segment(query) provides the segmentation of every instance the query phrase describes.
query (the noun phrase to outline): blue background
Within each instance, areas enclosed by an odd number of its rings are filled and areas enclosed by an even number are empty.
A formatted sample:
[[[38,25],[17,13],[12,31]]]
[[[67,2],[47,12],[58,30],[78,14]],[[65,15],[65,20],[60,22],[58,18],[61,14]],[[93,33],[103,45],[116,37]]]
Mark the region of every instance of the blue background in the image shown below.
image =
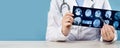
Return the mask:
[[[6,40],[13,41],[29,41],[33,40],[31,41],[45,40],[46,29],[47,25],[47,16],[49,9],[50,4],[50,0],[0,0],[0,40],[2,40],[6,41],[4,40],[8,41]],[[110,4],[111,4],[113,10],[120,10],[120,5],[119,7],[120,3],[119,4],[120,0],[110,0]],[[118,33],[120,34],[119,31]]]

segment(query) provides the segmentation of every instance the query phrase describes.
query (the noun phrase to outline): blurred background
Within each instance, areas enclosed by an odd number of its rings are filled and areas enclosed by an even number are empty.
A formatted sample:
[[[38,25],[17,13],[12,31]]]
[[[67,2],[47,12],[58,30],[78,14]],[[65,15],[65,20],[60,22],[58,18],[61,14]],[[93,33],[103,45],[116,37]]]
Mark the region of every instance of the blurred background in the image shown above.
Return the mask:
[[[0,41],[40,41],[45,40],[47,23],[47,17],[49,9],[50,3],[51,0],[0,0]],[[109,0],[111,6],[113,10],[119,10],[120,12],[120,5],[119,7],[120,3],[119,4],[120,0]],[[120,31],[118,31],[118,40],[120,40]]]

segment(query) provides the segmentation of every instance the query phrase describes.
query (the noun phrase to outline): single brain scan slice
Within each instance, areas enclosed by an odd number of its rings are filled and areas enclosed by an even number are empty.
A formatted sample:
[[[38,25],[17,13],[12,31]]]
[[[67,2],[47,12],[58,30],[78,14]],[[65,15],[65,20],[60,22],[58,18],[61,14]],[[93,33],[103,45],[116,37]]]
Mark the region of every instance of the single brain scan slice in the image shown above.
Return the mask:
[[[93,26],[95,27],[99,27],[100,25],[100,20],[99,19],[95,19],[93,22]]]
[[[118,21],[114,21],[113,25],[116,29],[117,27],[118,29],[119,23]]]
[[[101,11],[99,10],[98,9],[95,13],[95,17],[100,17],[101,15]]]
[[[106,18],[110,18],[112,14],[112,11],[106,11],[105,16]]]
[[[105,23],[108,24],[111,22],[109,20],[105,20]]]
[[[120,12],[116,12],[114,18],[116,20],[120,20]]]
[[[74,20],[74,24],[79,25],[81,21],[81,18],[79,17],[75,17]]]
[[[75,10],[75,14],[78,16],[80,16],[82,14],[82,10],[80,8],[76,8]]]
[[[89,9],[88,8],[85,12],[85,16],[88,17],[90,17],[92,13],[93,12]]]

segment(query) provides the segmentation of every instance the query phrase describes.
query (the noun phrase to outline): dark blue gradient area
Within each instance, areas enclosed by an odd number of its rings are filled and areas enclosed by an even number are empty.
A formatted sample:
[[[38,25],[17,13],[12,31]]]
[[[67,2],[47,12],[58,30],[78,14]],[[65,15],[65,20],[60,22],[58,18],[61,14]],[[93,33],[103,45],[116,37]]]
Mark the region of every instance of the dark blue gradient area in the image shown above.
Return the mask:
[[[82,26],[92,27],[97,28],[101,28],[104,24],[108,24],[113,26],[116,30],[120,30],[120,11],[111,10],[99,9],[95,8],[91,8],[83,7],[75,6],[73,7],[73,11],[74,17],[73,15],[74,20],[73,25]]]

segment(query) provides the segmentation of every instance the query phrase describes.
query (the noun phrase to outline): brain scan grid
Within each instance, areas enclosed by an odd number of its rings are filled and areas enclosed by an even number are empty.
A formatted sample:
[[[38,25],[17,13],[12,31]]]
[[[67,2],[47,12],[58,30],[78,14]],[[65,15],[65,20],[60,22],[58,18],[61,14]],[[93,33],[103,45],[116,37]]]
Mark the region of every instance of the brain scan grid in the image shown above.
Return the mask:
[[[74,17],[73,15],[74,20],[73,25],[82,26],[92,27],[97,28],[102,28],[103,24],[105,23],[113,26],[116,30],[120,30],[120,11],[108,10],[103,9],[91,8],[83,7],[75,6],[73,7],[73,11]],[[101,21],[101,19],[102,19],[102,20]]]

